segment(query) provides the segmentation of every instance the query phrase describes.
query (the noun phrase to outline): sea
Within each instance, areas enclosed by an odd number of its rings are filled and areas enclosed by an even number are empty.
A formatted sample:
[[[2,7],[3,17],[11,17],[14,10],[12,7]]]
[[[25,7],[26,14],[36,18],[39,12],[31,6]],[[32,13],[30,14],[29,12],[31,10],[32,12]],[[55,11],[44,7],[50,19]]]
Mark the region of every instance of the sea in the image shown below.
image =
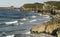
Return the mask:
[[[32,11],[25,11],[11,10],[0,10],[0,37],[50,37],[48,36],[54,37],[54,36],[46,34],[41,33],[43,34],[31,34],[30,31],[31,28],[39,24],[49,21],[50,19],[49,15],[43,15],[39,13],[35,13]]]

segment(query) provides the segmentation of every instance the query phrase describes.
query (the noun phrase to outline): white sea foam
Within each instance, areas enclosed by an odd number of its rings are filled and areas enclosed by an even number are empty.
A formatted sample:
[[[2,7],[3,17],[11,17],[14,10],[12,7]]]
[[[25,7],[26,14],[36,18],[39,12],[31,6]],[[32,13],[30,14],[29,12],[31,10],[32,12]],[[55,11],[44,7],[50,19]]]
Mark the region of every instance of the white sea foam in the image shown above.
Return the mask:
[[[7,24],[13,24],[19,22],[17,21],[13,21],[9,22],[5,22],[5,24],[9,25]]]
[[[38,20],[34,19],[28,22],[34,22]]]
[[[24,19],[20,19],[23,21],[28,20],[26,18],[22,18]]]
[[[36,16],[32,16],[32,18],[36,18]]]
[[[5,37],[14,37],[14,33],[13,35],[8,35]]]

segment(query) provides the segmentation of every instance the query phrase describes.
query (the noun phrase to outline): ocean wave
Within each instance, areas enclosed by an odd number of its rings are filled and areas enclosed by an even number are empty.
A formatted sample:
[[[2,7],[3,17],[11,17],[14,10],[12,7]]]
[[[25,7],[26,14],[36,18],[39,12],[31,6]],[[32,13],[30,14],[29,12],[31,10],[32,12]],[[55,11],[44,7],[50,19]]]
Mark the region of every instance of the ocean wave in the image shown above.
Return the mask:
[[[6,25],[15,24],[19,22],[17,21],[12,21],[8,22],[5,22]]]

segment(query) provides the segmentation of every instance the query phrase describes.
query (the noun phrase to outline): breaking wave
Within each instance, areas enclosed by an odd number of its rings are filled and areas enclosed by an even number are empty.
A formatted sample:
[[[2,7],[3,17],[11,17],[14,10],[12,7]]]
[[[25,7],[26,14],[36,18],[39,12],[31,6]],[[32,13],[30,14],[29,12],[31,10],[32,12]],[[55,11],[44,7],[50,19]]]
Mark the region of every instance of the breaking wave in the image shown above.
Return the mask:
[[[5,22],[6,25],[13,24],[15,24],[19,22],[17,21],[11,21],[9,22]]]

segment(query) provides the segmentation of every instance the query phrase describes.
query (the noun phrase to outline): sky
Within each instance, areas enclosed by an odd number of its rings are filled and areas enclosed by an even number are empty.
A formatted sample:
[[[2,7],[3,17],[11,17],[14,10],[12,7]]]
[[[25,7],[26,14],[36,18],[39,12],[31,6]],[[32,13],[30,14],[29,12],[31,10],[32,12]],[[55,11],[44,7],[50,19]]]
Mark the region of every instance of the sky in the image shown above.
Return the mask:
[[[25,4],[27,3],[31,3],[40,2],[38,3],[49,1],[53,1],[51,0],[0,0],[0,7],[10,7],[8,6],[20,7]],[[60,0],[52,0],[55,1],[60,1]]]

